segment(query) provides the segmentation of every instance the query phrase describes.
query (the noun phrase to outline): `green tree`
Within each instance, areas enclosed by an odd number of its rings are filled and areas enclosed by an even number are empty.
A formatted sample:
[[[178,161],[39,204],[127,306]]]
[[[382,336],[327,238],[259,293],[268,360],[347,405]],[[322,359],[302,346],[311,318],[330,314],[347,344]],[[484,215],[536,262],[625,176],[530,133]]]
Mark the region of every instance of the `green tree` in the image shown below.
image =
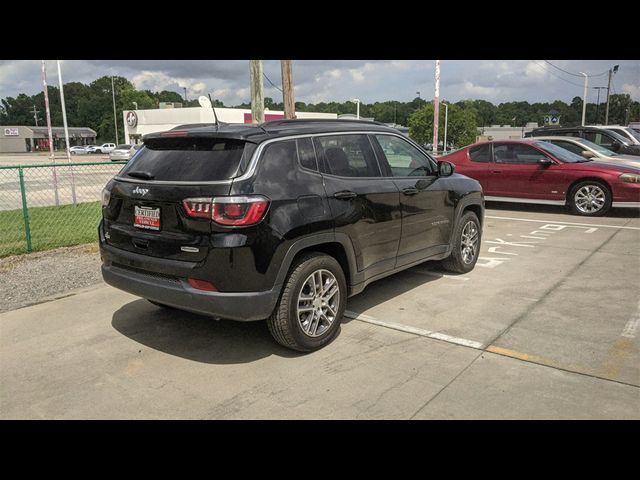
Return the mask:
[[[455,104],[450,104],[448,108],[447,145],[457,148],[473,143],[478,135],[476,115],[476,111],[472,108],[467,108],[461,107]],[[411,114],[408,123],[410,137],[422,145],[432,143],[433,135],[433,126],[434,108],[432,103],[428,103]],[[443,108],[441,107],[439,118],[439,142],[443,142],[445,122]]]

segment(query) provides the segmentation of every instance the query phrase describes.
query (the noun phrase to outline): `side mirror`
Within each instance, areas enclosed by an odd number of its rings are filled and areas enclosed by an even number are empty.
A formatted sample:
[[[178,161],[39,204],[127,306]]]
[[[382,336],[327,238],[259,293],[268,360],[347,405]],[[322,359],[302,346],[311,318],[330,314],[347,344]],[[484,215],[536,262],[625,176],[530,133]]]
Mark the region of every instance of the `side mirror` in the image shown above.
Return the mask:
[[[546,158],[540,158],[537,163],[541,166],[546,167],[547,167],[554,164],[554,163],[551,159],[544,157]]]
[[[586,150],[585,150],[581,152],[581,154],[584,158],[588,159],[596,157],[596,155],[594,152]]]
[[[611,146],[611,150],[615,151],[613,152],[617,152],[620,150],[621,146],[620,142],[619,142],[616,140],[614,140]]]
[[[454,173],[455,167],[453,164],[447,161],[438,161],[438,176],[442,177],[446,177],[450,176]]]

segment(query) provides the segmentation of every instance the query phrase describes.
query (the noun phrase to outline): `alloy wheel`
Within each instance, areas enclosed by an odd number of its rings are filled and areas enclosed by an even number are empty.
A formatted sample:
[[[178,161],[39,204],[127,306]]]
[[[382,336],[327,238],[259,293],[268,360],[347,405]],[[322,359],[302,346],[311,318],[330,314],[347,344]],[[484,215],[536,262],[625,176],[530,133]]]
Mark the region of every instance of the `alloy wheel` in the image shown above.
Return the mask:
[[[329,329],[336,318],[340,303],[340,295],[338,283],[335,276],[328,270],[324,269],[320,269],[315,271],[305,280],[298,296],[297,309],[297,320],[303,332],[310,337],[319,337]]]

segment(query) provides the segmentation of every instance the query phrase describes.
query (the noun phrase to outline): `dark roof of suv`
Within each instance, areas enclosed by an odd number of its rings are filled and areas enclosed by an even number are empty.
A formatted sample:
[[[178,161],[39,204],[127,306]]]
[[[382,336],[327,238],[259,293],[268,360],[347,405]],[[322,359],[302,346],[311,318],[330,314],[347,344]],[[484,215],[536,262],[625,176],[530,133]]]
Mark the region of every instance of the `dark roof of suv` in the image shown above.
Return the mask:
[[[267,122],[258,125],[246,124],[226,124],[222,123],[218,126],[214,124],[193,124],[181,125],[165,132],[150,133],[143,137],[143,141],[160,138],[183,137],[189,136],[204,137],[218,137],[231,138],[259,143],[268,139],[295,135],[340,132],[347,131],[374,131],[400,133],[395,129],[378,122],[355,120],[311,119],[294,119],[292,120],[279,120]]]

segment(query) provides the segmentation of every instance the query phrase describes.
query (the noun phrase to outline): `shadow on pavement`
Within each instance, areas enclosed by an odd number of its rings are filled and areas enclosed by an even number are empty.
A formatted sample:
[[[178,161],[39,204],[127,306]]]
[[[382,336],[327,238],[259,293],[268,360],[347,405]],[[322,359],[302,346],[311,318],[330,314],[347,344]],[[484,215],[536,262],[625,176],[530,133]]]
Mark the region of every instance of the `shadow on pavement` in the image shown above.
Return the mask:
[[[612,208],[606,215],[599,217],[582,217],[578,215],[572,215],[568,208],[562,206],[530,204],[520,204],[508,202],[504,202],[486,201],[486,208],[493,210],[501,210],[511,212],[526,212],[552,214],[557,214],[570,215],[576,219],[575,222],[579,222],[587,218],[640,218],[640,208]]]
[[[427,284],[427,283],[441,279],[443,274],[456,275],[441,269],[439,262],[429,261],[406,270],[374,282],[367,286],[363,292],[349,299],[347,303],[347,309],[356,313],[363,313],[372,308],[395,298],[409,291]],[[344,317],[343,324],[351,321],[351,318]],[[403,306],[399,304],[398,309],[403,310]],[[417,272],[429,272],[429,274],[419,273]],[[425,301],[428,301],[428,297],[425,297]]]
[[[210,317],[155,306],[143,298],[126,304],[116,311],[112,318],[112,326],[123,335],[143,345],[168,354],[203,363],[223,364],[247,363],[273,355],[291,358],[305,355],[280,346],[272,339],[265,321],[247,322],[239,322],[227,320],[217,321]]]

